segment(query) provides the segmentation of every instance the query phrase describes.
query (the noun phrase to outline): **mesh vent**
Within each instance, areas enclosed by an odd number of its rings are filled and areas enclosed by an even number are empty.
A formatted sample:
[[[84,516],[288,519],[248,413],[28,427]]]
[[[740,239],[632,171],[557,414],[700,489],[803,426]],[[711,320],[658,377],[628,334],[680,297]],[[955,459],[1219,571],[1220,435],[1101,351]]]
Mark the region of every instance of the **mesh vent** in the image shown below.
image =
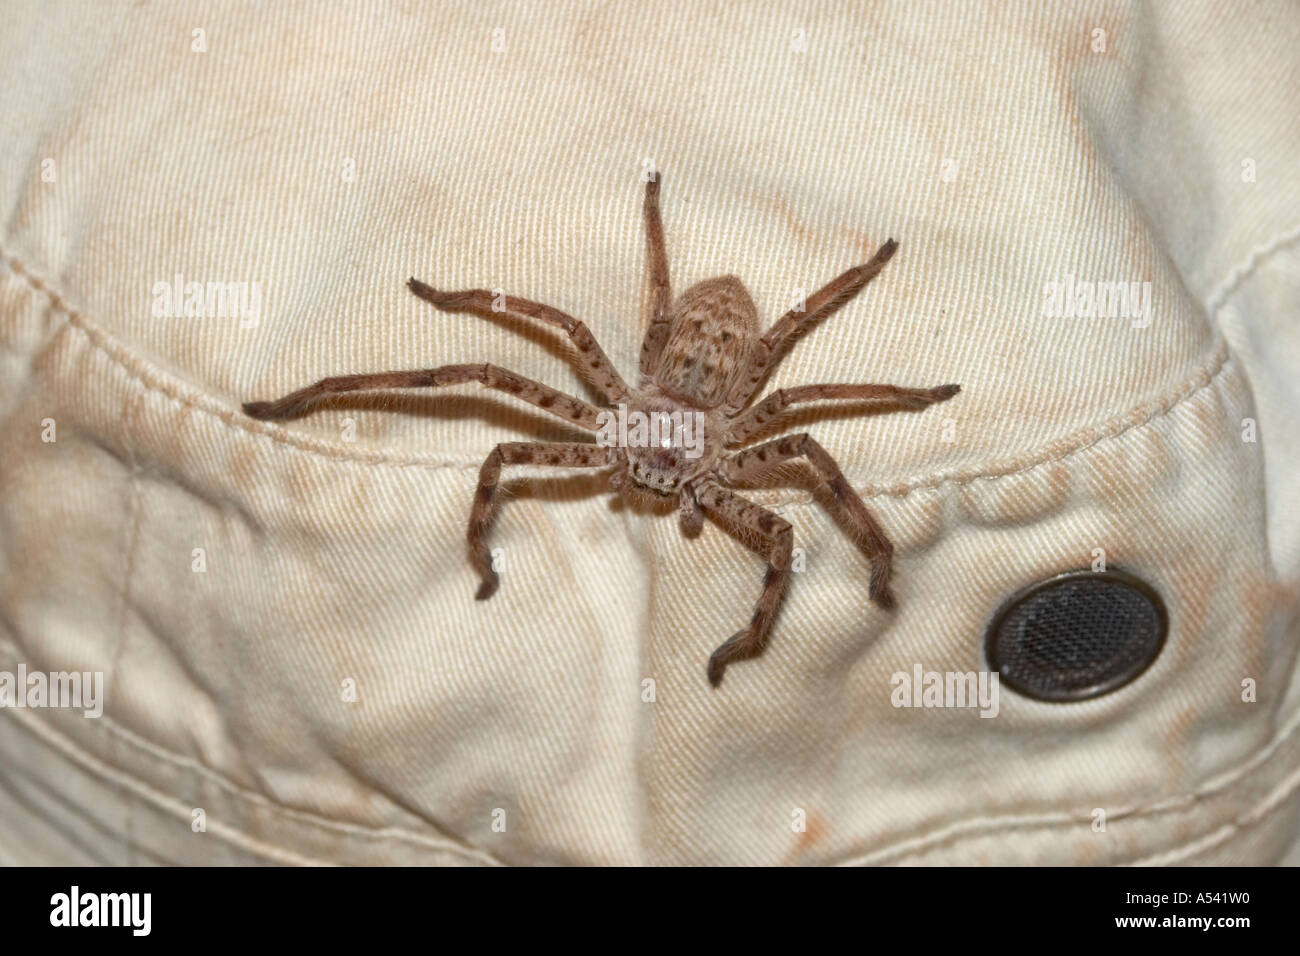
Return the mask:
[[[990,667],[999,672],[1002,683],[1027,696],[1046,701],[1075,701],[1103,695],[1133,680],[1154,661],[1164,643],[1168,620],[1160,596],[1144,581],[1123,572],[1077,571],[1039,582],[1012,598],[994,618],[986,637],[986,651]]]

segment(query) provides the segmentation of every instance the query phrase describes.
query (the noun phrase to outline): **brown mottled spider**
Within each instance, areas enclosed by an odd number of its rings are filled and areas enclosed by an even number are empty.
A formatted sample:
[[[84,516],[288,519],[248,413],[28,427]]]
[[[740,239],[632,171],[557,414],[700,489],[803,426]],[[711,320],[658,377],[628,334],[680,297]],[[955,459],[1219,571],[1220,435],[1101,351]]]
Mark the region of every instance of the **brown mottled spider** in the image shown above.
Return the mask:
[[[654,176],[646,184],[644,212],[652,290],[650,322],[641,348],[638,387],[629,388],[584,323],[549,306],[509,296],[497,301],[489,290],[438,291],[412,277],[410,291],[442,310],[540,320],[565,330],[578,351],[579,369],[609,405],[650,418],[698,423],[703,435],[689,447],[681,424],[667,438],[616,443],[516,442],[498,444],[483,463],[467,529],[471,560],[482,581],[475,597],[490,598],[499,584],[485,540],[503,465],[534,464],[570,467],[616,466],[610,488],[626,495],[677,496],[683,529],[698,532],[706,511],[722,522],[757,534],[767,552],[768,568],[751,622],[712,653],[706,674],[716,688],[730,663],[760,655],[790,575],[793,537],[791,524],[726,488],[791,459],[806,458],[829,488],[870,564],[869,596],[882,608],[894,605],[890,586],[892,546],[878,521],[845,479],[833,458],[805,432],[744,449],[778,414],[793,404],[826,399],[873,400],[915,410],[950,398],[961,389],[956,383],[925,389],[876,384],[817,384],[781,389],[750,405],[767,376],[798,337],[855,297],[892,256],[898,245],[890,238],[868,262],[842,273],[760,335],[756,305],[739,278],[729,275],[698,282],[673,301],[658,198],[660,181]],[[512,394],[585,430],[604,433],[612,413],[492,364],[461,364],[430,369],[330,377],[272,402],[249,402],[242,407],[256,419],[288,419],[304,413],[323,395],[348,391],[448,386],[472,381]],[[635,438],[646,434],[634,428],[625,433]]]

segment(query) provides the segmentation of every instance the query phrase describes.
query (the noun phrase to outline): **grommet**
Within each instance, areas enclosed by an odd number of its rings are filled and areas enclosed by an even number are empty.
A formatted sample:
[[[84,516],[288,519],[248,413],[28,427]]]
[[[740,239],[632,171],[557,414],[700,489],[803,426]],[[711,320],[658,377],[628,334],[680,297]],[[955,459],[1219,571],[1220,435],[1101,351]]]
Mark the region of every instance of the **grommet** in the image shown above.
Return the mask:
[[[1035,583],[1010,598],[994,616],[985,635],[985,651],[989,668],[999,673],[1002,684],[1026,696],[1048,702],[1074,702],[1102,696],[1132,681],[1150,666],[1164,645],[1168,628],[1167,610],[1158,593],[1147,583],[1125,571],[1071,571]]]

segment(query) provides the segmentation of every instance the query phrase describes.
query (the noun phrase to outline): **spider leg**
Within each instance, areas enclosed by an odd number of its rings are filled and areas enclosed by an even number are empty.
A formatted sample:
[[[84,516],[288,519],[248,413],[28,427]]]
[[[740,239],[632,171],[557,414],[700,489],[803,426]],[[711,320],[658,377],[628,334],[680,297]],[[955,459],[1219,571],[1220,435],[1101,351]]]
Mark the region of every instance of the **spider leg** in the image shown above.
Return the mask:
[[[827,451],[806,432],[783,437],[730,455],[719,462],[719,474],[730,483],[754,478],[764,470],[794,458],[803,457],[809,461],[829,488],[846,515],[861,547],[871,563],[869,595],[882,609],[894,606],[894,599],[889,586],[893,548],[885,532],[874,515],[846,480],[837,464]]]
[[[733,389],[723,413],[732,416],[741,410],[754,395],[767,375],[783,357],[795,340],[854,298],[882,269],[897,249],[897,243],[890,238],[877,251],[869,262],[849,269],[807,298],[804,309],[787,311],[759,340],[746,375],[741,376]]]
[[[760,655],[765,648],[767,635],[790,576],[793,535],[791,525],[773,513],[710,481],[697,486],[698,502],[708,511],[724,518],[736,526],[752,530],[769,544],[767,570],[760,595],[749,626],[738,632],[717,648],[710,657],[707,672],[710,684],[716,688],[721,683],[726,667],[731,663]]]
[[[681,488],[679,495],[679,520],[682,531],[689,537],[693,537],[701,531],[704,519],[704,514],[692,488],[688,485]]]
[[[876,400],[910,409],[921,409],[950,398],[960,391],[960,385],[950,384],[928,389],[871,384],[818,384],[781,389],[767,396],[757,404],[742,413],[730,425],[729,443],[735,445],[744,444],[761,431],[778,415],[790,406],[799,403],[830,399]]]
[[[560,442],[510,442],[497,445],[484,462],[480,470],[479,481],[471,510],[467,534],[472,563],[482,580],[475,597],[479,600],[490,598],[500,582],[486,541],[486,531],[493,513],[502,464],[530,464],[563,467],[599,467],[619,462],[623,456],[620,449],[592,444]]]
[[[670,329],[669,309],[671,301],[671,287],[659,201],[660,174],[656,173],[654,178],[647,180],[643,211],[644,215],[650,276],[652,288],[652,304],[650,320],[642,345],[639,367],[642,384],[651,379],[658,364],[659,356]]]
[[[610,404],[617,404],[628,397],[628,388],[618,372],[585,324],[571,316],[552,307],[528,300],[509,296],[500,296],[503,308],[493,308],[498,299],[491,291],[479,289],[456,291],[439,291],[412,277],[407,284],[413,293],[442,310],[455,312],[462,311],[486,317],[504,314],[520,321],[537,319],[560,328],[567,333],[580,355],[579,369]]]
[[[289,419],[306,413],[317,400],[326,395],[343,392],[424,387],[438,387],[476,381],[487,387],[507,392],[579,427],[594,431],[598,430],[597,416],[600,410],[591,404],[497,366],[489,364],[447,365],[431,369],[355,375],[327,378],[271,402],[250,402],[243,405],[244,411],[251,417],[264,420]]]

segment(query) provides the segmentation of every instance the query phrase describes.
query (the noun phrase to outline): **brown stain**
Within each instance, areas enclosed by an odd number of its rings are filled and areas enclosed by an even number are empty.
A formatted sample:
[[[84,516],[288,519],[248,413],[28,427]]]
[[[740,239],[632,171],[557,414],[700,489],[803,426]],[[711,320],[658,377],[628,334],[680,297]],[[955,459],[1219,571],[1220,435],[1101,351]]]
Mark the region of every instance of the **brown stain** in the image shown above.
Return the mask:
[[[1123,503],[1130,506],[1137,502],[1149,500],[1153,489],[1173,473],[1174,466],[1169,452],[1167,439],[1153,428],[1143,427],[1130,430],[1122,439],[1100,442],[1085,459],[1087,465],[1082,470],[1086,485],[1093,496],[1104,502]]]
[[[877,234],[873,235],[862,229],[849,226],[842,226],[836,230],[836,235],[848,240],[848,242],[855,251],[855,260],[861,262],[867,262],[887,237]],[[910,289],[910,285],[903,287]]]
[[[1086,188],[1080,195],[1098,196],[1104,193],[1105,182],[1097,144],[1092,138],[1079,103],[1077,88],[1087,79],[1089,65],[1105,64],[1108,70],[1122,69],[1119,52],[1126,25],[1114,11],[1099,7],[1092,11],[1083,11],[1071,17],[1053,11],[1050,19],[1043,22],[1041,30],[1025,29],[1022,11],[991,3],[985,10],[1000,34],[1016,37],[1037,55],[1037,59],[1024,57],[1040,68],[1057,99],[1059,121],[1084,160],[1079,176],[1086,178]],[[1092,50],[1092,32],[1095,27],[1106,31],[1106,50],[1099,53]]]
[[[1178,709],[1168,723],[1164,736],[1164,755],[1167,762],[1162,771],[1162,777],[1170,782],[1179,780],[1184,764],[1181,755],[1187,752],[1190,738],[1198,719],[1204,716],[1206,709],[1205,702],[1199,700]]]
[[[1088,836],[1076,836],[1071,842],[1070,857],[1073,866],[1095,866],[1104,864],[1111,848],[1107,839],[1107,833],[1098,833],[1091,830],[1091,813],[1087,812],[1080,819],[1079,826],[1087,829]],[[1111,826],[1108,820],[1107,827]]]
[[[1241,662],[1243,672],[1235,677],[1235,681],[1229,689],[1235,700],[1240,700],[1240,679],[1254,677],[1258,684],[1264,681],[1269,668],[1269,647],[1270,625],[1278,615],[1277,609],[1289,600],[1283,588],[1271,580],[1267,571],[1262,568],[1252,568],[1242,585],[1239,606],[1244,617],[1242,624]]]
[[[794,833],[795,841],[794,845],[783,862],[788,865],[799,862],[805,857],[827,842],[830,832],[828,822],[820,812],[809,809],[807,813],[805,830]]]
[[[889,528],[897,553],[917,552],[932,546],[938,541],[945,526],[944,515],[944,497],[939,489],[931,488],[911,494],[903,500],[903,507],[895,508],[890,515]],[[873,503],[873,507],[880,511],[880,503]]]
[[[790,205],[786,198],[778,193],[773,193],[769,196],[761,193],[756,196],[762,203],[774,209],[790,231],[804,244],[820,251],[825,247],[826,243],[820,234],[808,226],[805,221]]]
[[[1222,569],[1214,564],[1211,555],[1200,554],[1195,567],[1178,567],[1174,579],[1177,595],[1173,601],[1165,600],[1171,614],[1170,627],[1171,633],[1182,636],[1184,641],[1178,652],[1179,664],[1187,665],[1192,648],[1190,642],[1202,640],[1212,635],[1209,627],[1210,599],[1223,586]]]
[[[1034,469],[993,479],[973,481],[961,486],[957,500],[966,518],[974,522],[986,525],[1017,524],[1042,518],[1064,506],[1069,496],[1070,484],[1070,470],[1063,462],[1049,462]]]

